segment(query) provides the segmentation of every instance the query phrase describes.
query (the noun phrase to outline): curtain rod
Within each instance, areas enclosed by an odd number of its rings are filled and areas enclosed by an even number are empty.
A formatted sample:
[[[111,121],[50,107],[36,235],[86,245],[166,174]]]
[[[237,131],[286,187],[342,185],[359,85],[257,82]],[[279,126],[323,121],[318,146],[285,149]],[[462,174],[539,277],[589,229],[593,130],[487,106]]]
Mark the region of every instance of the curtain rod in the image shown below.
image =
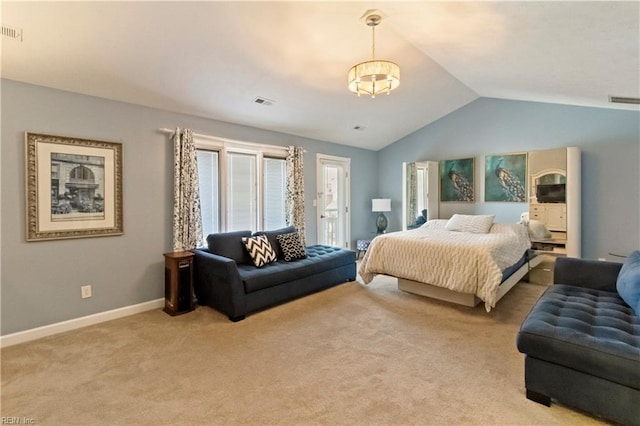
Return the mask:
[[[159,128],[158,131],[165,134],[171,135],[172,138],[175,134],[175,130],[174,129],[164,128]],[[222,140],[224,138],[219,138],[209,135],[193,132],[193,136],[202,138],[215,139],[220,139]]]
[[[239,141],[208,135],[196,133],[194,131],[193,136],[206,139],[214,139],[220,141],[243,145],[255,145],[278,149],[286,150],[287,148],[286,146],[262,144],[251,142],[247,142]],[[172,138],[175,134],[175,130],[167,128],[159,128],[158,131],[165,134],[171,135]],[[305,153],[308,151],[304,148],[303,152]]]

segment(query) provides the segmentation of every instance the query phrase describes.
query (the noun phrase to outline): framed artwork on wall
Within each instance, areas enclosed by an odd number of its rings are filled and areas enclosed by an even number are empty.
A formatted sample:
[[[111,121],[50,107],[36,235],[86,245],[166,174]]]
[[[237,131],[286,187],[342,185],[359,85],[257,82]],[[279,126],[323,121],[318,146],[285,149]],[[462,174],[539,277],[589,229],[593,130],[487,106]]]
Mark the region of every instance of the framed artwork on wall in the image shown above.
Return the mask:
[[[441,202],[475,202],[474,162],[475,158],[471,158],[450,160],[442,160],[439,165]]]
[[[512,154],[490,155],[485,157],[485,185],[484,202],[527,202],[527,153],[510,153]]]
[[[25,132],[26,185],[26,241],[36,241],[119,235],[123,234],[122,169],[122,143],[117,143]]]

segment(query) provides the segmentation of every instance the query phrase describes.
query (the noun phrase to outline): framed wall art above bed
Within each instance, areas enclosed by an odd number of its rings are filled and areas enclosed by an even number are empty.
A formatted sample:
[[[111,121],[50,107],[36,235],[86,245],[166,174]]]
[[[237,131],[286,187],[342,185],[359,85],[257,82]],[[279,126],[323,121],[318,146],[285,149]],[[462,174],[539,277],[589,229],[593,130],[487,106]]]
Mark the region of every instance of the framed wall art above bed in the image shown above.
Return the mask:
[[[510,153],[512,154],[488,155],[485,158],[485,179],[484,202],[527,202],[527,153]]]
[[[440,173],[440,202],[475,202],[474,158],[448,160],[444,160],[440,161],[439,173]]]

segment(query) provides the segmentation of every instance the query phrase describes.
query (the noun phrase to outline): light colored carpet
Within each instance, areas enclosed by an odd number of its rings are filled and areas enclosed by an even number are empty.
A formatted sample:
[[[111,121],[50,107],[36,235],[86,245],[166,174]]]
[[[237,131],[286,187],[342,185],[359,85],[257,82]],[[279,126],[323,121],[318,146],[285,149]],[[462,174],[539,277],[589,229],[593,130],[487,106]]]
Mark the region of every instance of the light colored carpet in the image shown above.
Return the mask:
[[[391,278],[378,276],[368,287],[351,282],[253,315],[236,324],[211,308],[201,307],[191,313],[173,318],[157,310],[2,349],[2,416],[32,417],[37,425],[288,424],[601,424],[595,419],[556,404],[548,408],[525,399],[523,379],[523,356],[516,350],[515,339],[520,323],[545,287],[520,282],[489,314],[482,305],[475,308],[461,307],[400,292]]]

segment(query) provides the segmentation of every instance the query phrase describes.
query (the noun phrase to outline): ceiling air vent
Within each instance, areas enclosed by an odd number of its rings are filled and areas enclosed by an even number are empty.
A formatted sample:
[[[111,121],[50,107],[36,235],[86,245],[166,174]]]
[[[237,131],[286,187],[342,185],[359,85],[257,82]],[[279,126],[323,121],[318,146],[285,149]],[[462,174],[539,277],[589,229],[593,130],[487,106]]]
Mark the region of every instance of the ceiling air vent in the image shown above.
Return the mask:
[[[640,98],[624,97],[609,96],[609,101],[612,103],[632,104],[636,105],[640,104]]]
[[[17,40],[21,42],[23,41],[23,33],[22,29],[10,27],[8,26],[3,25],[1,26],[2,36],[5,37]]]
[[[274,104],[276,102],[262,97],[257,97],[254,99],[254,103],[261,105],[268,106],[270,106]]]

